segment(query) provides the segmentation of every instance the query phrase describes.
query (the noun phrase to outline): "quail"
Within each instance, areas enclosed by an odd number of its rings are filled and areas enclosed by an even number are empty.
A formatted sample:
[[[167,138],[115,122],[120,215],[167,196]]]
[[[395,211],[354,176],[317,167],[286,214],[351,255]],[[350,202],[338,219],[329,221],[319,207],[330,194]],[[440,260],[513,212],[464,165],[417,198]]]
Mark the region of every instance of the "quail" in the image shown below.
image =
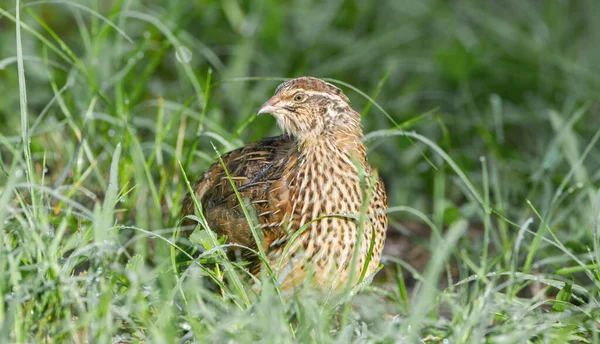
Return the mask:
[[[203,173],[192,188],[209,227],[228,242],[254,249],[260,244],[282,290],[301,286],[307,280],[321,288],[339,288],[349,283],[354,286],[364,276],[373,273],[379,265],[387,228],[387,201],[383,182],[372,167],[368,164],[359,113],[353,110],[346,95],[336,86],[314,77],[301,77],[285,81],[277,87],[272,97],[260,107],[258,114],[272,114],[284,135],[265,138],[224,154],[221,158]],[[251,273],[260,274],[262,261],[255,256],[249,255]],[[183,204],[183,215],[194,214],[195,204],[189,194]],[[257,223],[248,220],[242,207],[251,208]],[[263,234],[259,243],[253,235],[250,224]],[[239,194],[239,199],[232,185],[232,181]]]

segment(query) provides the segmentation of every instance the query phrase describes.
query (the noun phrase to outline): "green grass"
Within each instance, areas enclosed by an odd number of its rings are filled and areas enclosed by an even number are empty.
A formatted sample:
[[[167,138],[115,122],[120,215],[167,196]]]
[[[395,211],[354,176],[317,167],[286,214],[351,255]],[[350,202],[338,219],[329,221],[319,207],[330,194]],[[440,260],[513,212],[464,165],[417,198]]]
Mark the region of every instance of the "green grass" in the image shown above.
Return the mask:
[[[199,1],[81,1],[0,1],[0,342],[257,342],[274,343],[297,342],[338,343],[359,342],[538,343],[600,343],[600,242],[598,237],[600,214],[600,46],[600,4],[596,1],[369,1]],[[191,181],[218,158],[212,145],[221,153],[278,132],[273,118],[254,115],[282,78],[309,75],[337,80],[363,117],[371,162],[386,181],[390,210],[389,240],[382,272],[370,283],[337,298],[311,294],[283,298],[268,279],[257,296],[243,268],[220,253],[227,246],[198,230],[189,243],[179,235],[180,205]],[[191,245],[202,253],[188,265],[181,264],[181,248]],[[400,234],[410,240],[407,249],[395,249]],[[430,259],[414,258],[415,249]]]

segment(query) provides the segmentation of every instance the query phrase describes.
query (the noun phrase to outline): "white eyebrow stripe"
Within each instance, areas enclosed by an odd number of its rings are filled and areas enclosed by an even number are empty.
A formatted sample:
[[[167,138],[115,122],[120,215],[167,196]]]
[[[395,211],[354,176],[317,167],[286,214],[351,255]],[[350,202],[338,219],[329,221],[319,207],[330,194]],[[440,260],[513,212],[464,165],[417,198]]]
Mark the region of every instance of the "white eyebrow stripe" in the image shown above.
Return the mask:
[[[341,97],[335,94],[333,94],[325,92],[313,91],[308,90],[303,90],[302,92],[309,96],[314,95],[323,96],[321,97],[327,98],[334,101],[341,101],[345,103],[345,100]]]

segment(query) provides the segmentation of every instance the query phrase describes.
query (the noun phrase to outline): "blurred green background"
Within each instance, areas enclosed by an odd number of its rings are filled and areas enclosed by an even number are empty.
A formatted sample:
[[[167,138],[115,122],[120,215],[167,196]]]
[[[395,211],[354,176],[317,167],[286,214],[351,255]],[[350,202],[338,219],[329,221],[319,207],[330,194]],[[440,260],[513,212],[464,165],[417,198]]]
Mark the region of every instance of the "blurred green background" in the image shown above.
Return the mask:
[[[479,171],[481,155],[499,163],[503,192],[521,207],[529,191],[540,186],[540,175],[558,178],[566,172],[558,161],[563,157],[551,152],[559,128],[553,125],[549,112],[556,112],[561,121],[566,121],[583,107],[590,111],[572,126],[580,145],[586,143],[600,124],[597,105],[600,83],[600,25],[595,24],[600,12],[598,1],[305,1],[221,1],[131,1],[35,2],[20,14],[24,22],[39,31],[43,31],[33,14],[54,31],[79,59],[85,74],[47,48],[48,68],[42,61],[45,46],[28,32],[23,32],[28,102],[32,122],[53,97],[47,73],[51,73],[59,88],[65,84],[69,72],[74,75],[63,96],[73,121],[81,124],[91,97],[100,89],[104,97],[96,103],[97,125],[105,132],[127,125],[140,130],[141,141],[148,139],[143,130],[154,127],[158,97],[173,105],[165,110],[165,121],[193,96],[188,109],[201,113],[208,69],[213,69],[211,92],[206,113],[206,129],[233,141],[235,145],[277,133],[274,120],[265,116],[248,125],[259,105],[269,96],[279,81],[235,81],[247,77],[294,77],[304,75],[333,78],[352,85],[370,95],[400,123],[432,110],[432,114],[411,126],[442,146],[466,170]],[[370,159],[387,181],[391,204],[410,204],[420,207],[431,203],[431,165],[424,160],[418,149],[404,138],[390,138],[375,147]],[[0,73],[0,127],[4,136],[19,136],[20,126],[16,65],[10,59],[16,55],[14,22],[3,17],[0,23],[2,69]],[[65,122],[65,115],[57,105],[51,107],[36,129],[40,132],[52,128],[62,132],[66,146],[76,138]],[[381,112],[373,107],[363,119],[366,132],[394,127]],[[88,137],[95,150],[110,152],[120,137]],[[85,6],[110,19],[131,38],[131,42],[77,4]],[[185,55],[191,55],[189,65],[196,87],[176,57],[177,43]],[[367,99],[344,87],[357,111],[365,109]],[[5,2],[2,8],[14,16],[14,3]],[[210,157],[213,153],[203,136],[201,146]],[[196,137],[189,133],[185,138],[184,151]],[[191,171],[196,173],[207,165],[194,164]],[[198,119],[191,118],[189,128],[195,127]],[[598,160],[586,162],[597,168]],[[169,136],[164,142],[175,145]]]

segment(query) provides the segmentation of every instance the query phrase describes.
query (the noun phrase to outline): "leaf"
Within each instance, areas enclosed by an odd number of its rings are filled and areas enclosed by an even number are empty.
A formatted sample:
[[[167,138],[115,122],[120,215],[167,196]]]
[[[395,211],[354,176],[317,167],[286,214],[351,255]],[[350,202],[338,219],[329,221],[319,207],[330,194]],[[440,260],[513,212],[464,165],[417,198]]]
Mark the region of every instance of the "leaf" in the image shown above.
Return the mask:
[[[570,303],[570,300],[572,296],[572,288],[574,280],[571,274],[563,287],[559,292],[556,297],[556,303],[553,305],[552,310],[554,312],[562,312],[565,310],[566,304]]]
[[[459,219],[461,215],[459,210],[456,206],[452,205],[450,206],[449,206],[444,209],[443,218],[444,224],[449,225],[453,224],[453,223]]]
[[[197,230],[190,235],[189,240],[194,244],[200,245],[206,250],[210,250],[216,247],[213,243],[209,233],[205,230]],[[222,244],[226,240],[226,236],[221,236],[216,244]]]

